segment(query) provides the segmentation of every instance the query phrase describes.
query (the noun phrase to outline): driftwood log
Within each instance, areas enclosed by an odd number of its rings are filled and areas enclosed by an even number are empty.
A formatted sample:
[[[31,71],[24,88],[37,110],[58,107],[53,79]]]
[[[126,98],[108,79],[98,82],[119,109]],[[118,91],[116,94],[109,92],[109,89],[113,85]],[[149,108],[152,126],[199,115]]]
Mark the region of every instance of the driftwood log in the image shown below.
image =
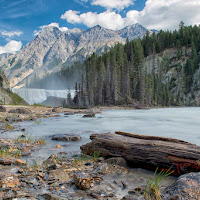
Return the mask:
[[[116,133],[93,134],[90,136],[91,142],[85,145],[81,146],[81,150],[85,153],[89,155],[93,155],[95,151],[100,153],[104,157],[108,158],[113,157],[122,157],[127,160],[130,165],[134,167],[138,167],[151,170],[155,170],[157,167],[161,170],[165,170],[172,169],[175,175],[179,175],[191,172],[195,172],[200,171],[200,146],[186,142],[181,140],[163,137],[149,136],[123,132],[114,132]]]

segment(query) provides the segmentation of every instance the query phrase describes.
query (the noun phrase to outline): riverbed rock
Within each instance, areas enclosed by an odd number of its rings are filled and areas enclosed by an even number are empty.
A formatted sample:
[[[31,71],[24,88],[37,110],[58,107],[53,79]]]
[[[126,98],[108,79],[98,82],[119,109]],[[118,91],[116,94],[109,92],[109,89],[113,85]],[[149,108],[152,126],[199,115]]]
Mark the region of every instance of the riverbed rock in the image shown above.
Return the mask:
[[[5,188],[14,188],[18,186],[19,184],[19,179],[16,177],[10,174],[8,174],[5,172],[0,172],[0,188],[4,189]]]
[[[104,161],[107,162],[105,163],[111,164],[115,166],[116,165],[123,167],[127,167],[127,162],[124,158],[120,157],[112,157],[114,158],[110,158]]]
[[[0,160],[0,164],[5,165],[10,165],[15,164],[15,160],[11,159],[1,158]]]
[[[4,106],[0,105],[0,112],[6,112],[6,108]]]
[[[68,173],[69,172],[67,172],[62,168],[54,170],[52,170],[50,171],[49,176],[55,178],[55,179],[59,179],[59,181],[67,182],[71,181],[71,179]]]
[[[196,173],[194,172],[192,173],[186,174],[179,177],[175,183],[168,187],[167,187],[163,193],[163,199],[166,200],[185,200],[200,199],[200,172]]]
[[[17,115],[15,116],[8,116],[5,118],[5,122],[6,121],[11,123],[12,122],[21,122],[24,120],[22,119],[21,118],[21,117]]]
[[[15,163],[19,165],[25,165],[26,163],[26,162],[20,159],[16,159]]]
[[[95,113],[89,113],[91,114],[86,114],[82,117],[87,118],[94,118],[95,117]]]
[[[106,174],[112,172],[114,169],[115,168],[111,165],[107,163],[102,163],[101,165],[96,168],[94,172],[97,173],[102,174]]]
[[[76,185],[76,187],[83,190],[88,189],[94,185],[94,183],[93,178],[89,175],[91,174],[80,172],[76,172],[73,177],[75,185]]]
[[[19,108],[15,109],[12,109],[8,112],[11,113],[25,114],[30,114],[33,112],[31,110],[23,108]]]
[[[81,136],[77,134],[55,134],[57,135],[53,135],[52,140],[65,141],[77,141],[81,139]]]
[[[76,113],[72,112],[65,112],[64,115],[66,116],[70,115],[74,115]]]
[[[61,113],[61,109],[58,107],[56,107],[52,109],[52,112],[59,113]]]

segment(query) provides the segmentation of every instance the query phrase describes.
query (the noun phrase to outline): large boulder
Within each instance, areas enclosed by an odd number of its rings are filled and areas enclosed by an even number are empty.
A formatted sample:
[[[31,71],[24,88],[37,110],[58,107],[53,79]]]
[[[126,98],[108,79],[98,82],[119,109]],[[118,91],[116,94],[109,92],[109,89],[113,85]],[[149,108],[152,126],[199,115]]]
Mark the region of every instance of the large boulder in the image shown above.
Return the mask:
[[[6,108],[4,106],[0,105],[0,112],[6,112]]]
[[[57,135],[53,135],[52,140],[65,141],[77,141],[81,139],[81,136],[76,134],[55,134]]]
[[[23,108],[18,108],[16,109],[12,109],[8,112],[11,113],[25,114],[31,114],[32,113],[31,110],[30,110]]]
[[[166,188],[164,192],[163,193],[163,199],[166,200],[185,200],[200,199],[200,172],[196,173],[194,172],[192,173],[191,173],[180,176],[174,184]]]

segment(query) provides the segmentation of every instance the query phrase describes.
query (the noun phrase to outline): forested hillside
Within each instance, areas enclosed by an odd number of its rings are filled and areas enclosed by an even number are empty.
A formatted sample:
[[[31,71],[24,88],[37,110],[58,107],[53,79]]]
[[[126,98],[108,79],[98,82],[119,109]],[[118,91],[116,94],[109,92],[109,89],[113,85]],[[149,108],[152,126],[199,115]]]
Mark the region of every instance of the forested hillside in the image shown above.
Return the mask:
[[[182,21],[180,24],[179,30],[171,32],[169,31],[161,31],[157,34],[153,33],[151,36],[147,30],[147,32],[143,39],[136,39],[132,41],[127,40],[125,45],[118,44],[109,51],[101,56],[98,56],[94,54],[84,61],[84,71],[81,83],[77,84],[76,83],[77,95],[73,102],[78,106],[84,106],[88,105],[92,106],[99,105],[125,105],[129,104],[134,105],[144,105],[155,106],[159,105],[163,106],[178,105],[194,105],[199,106],[200,90],[200,72],[199,65],[200,61],[199,57],[200,45],[200,27],[196,26],[185,27]]]

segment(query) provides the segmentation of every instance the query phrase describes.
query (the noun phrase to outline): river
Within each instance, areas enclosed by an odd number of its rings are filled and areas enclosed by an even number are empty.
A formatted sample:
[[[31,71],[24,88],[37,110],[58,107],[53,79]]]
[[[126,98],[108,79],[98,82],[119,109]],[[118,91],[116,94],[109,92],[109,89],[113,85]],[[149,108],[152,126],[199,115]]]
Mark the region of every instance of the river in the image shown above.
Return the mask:
[[[35,122],[29,121],[18,123],[19,129],[25,128],[27,133],[33,138],[43,138],[46,140],[47,144],[38,151],[32,154],[31,159],[43,160],[54,153],[64,152],[70,155],[76,153],[80,153],[80,146],[89,142],[90,142],[89,136],[93,133],[101,133],[120,130],[121,131],[126,131],[140,134],[169,137],[176,138],[200,145],[200,108],[194,107],[196,108],[165,108],[145,110],[108,110],[96,115],[96,118],[82,118],[83,114],[78,114],[66,116],[63,114],[59,117],[44,119],[39,119]],[[72,142],[63,142],[51,140],[52,135],[60,133],[58,134],[73,133],[80,134],[82,138],[80,141]],[[17,137],[25,133],[20,131],[16,131],[12,132],[7,132],[2,134],[2,137],[10,138]],[[57,144],[61,145],[62,149],[56,149]]]

